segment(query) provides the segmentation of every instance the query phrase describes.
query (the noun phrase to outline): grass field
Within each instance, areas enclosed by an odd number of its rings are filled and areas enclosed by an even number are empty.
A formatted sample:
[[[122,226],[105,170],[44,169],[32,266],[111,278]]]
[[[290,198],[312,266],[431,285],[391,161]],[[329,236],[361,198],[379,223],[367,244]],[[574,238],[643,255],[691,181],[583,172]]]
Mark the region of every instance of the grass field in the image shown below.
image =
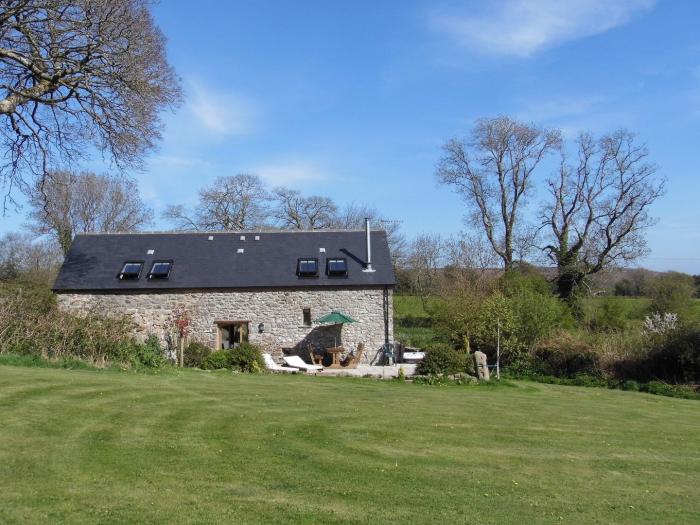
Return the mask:
[[[700,523],[700,403],[628,392],[523,383],[508,386],[436,387],[365,380],[195,372],[144,375],[104,371],[0,367],[0,523],[454,523],[651,523]]]
[[[430,343],[434,337],[434,332],[429,314],[423,306],[423,304],[419,297],[411,295],[394,295],[394,323],[395,337],[400,341],[411,346],[423,347]],[[440,299],[428,299],[428,307],[433,302]]]

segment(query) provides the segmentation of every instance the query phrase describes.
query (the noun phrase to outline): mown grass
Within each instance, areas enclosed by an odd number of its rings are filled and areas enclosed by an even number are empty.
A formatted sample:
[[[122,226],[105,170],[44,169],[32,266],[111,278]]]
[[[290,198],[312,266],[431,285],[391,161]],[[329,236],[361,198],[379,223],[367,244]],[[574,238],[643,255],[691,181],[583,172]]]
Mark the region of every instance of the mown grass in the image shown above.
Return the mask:
[[[42,369],[0,366],[0,523],[460,523],[697,523],[700,519],[700,415],[697,402],[634,393],[527,383],[502,388],[436,387],[375,381],[294,376],[258,376],[188,371],[158,377],[106,371]]]

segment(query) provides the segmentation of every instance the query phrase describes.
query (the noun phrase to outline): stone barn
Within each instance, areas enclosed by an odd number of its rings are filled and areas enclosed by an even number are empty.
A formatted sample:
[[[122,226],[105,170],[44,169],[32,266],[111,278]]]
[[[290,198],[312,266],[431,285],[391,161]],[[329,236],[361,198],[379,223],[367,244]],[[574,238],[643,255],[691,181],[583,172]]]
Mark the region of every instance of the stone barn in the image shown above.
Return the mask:
[[[83,234],[75,238],[54,285],[60,307],[70,311],[132,316],[140,338],[154,333],[165,345],[170,342],[168,321],[174,308],[183,305],[190,311],[192,319],[190,340],[202,342],[214,349],[230,348],[242,342],[250,342],[278,356],[285,352],[302,353],[310,345],[316,348],[342,346],[349,352],[363,342],[366,348],[364,362],[374,362],[380,357],[382,348],[393,340],[393,295],[394,278],[386,233],[368,228],[364,231],[306,231],[177,233]],[[333,311],[340,311],[357,321],[346,325],[317,325],[313,321]]]

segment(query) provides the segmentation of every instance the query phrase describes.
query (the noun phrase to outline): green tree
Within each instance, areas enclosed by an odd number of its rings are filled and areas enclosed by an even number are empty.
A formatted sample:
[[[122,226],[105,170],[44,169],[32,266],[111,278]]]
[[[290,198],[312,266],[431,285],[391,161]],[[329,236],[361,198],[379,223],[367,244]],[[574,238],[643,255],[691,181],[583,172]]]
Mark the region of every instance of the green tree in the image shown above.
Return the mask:
[[[662,313],[669,312],[676,313],[682,316],[686,313],[691,303],[691,299],[696,291],[693,277],[689,275],[677,272],[668,272],[651,281],[648,294],[652,301],[650,308],[651,312],[657,312]]]

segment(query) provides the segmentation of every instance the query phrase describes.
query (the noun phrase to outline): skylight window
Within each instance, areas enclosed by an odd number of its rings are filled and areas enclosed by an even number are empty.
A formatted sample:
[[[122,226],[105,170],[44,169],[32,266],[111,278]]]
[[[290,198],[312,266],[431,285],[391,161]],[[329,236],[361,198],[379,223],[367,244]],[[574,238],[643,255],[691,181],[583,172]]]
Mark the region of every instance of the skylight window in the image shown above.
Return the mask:
[[[143,262],[125,262],[118,276],[119,280],[135,280],[139,279],[143,265]]]
[[[171,270],[172,266],[172,261],[154,261],[152,265],[151,270],[148,275],[148,279],[167,279]]]
[[[314,258],[303,258],[298,260],[297,273],[299,277],[314,277],[318,275],[318,260]]]
[[[334,277],[340,277],[347,276],[348,271],[346,259],[342,258],[337,258],[333,259],[327,259],[327,275]]]

